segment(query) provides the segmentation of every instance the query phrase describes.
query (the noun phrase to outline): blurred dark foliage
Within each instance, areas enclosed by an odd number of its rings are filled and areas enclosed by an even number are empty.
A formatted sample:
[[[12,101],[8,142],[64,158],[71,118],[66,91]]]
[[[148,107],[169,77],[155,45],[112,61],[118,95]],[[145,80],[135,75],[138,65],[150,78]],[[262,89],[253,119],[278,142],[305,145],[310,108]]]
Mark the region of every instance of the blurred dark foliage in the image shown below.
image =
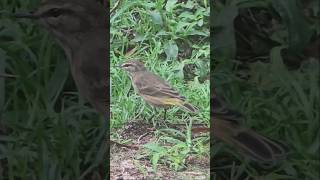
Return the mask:
[[[283,64],[285,69],[290,73],[300,72],[300,69],[310,62],[319,61],[320,43],[320,34],[319,21],[320,17],[319,8],[319,1],[315,0],[300,1],[298,0],[266,0],[250,1],[219,0],[215,1],[211,1],[211,18],[210,22],[211,40],[211,65],[212,71],[211,78],[211,85],[218,95],[223,96],[227,99],[244,99],[243,95],[253,90],[251,88],[264,89],[259,87],[259,83],[253,82],[252,77],[258,70],[252,69],[258,64],[266,67],[273,63]],[[214,173],[214,177],[218,179],[230,179],[231,169],[239,165],[239,169],[247,167],[248,162],[241,162],[235,158],[233,154],[226,150],[221,152],[212,160],[211,167]],[[256,174],[261,175],[274,171],[277,167],[270,167],[266,170],[257,164],[250,162],[251,166],[256,168]],[[271,97],[275,91],[265,91],[257,93],[262,97]],[[247,173],[235,175],[236,179],[244,179],[248,177]],[[297,176],[304,178],[307,173],[300,170]],[[274,56],[274,52],[280,50],[277,60]],[[280,175],[287,175],[288,171],[280,171]],[[293,107],[287,107],[288,111],[294,111]],[[306,87],[305,93],[312,92],[312,91]],[[282,97],[285,98],[290,98],[290,94]],[[276,59],[278,62],[271,62],[271,59]],[[267,86],[273,87],[271,81]],[[213,150],[212,154],[216,154],[216,150]],[[317,111],[315,108],[309,111]],[[230,166],[230,162],[236,163]],[[270,74],[265,74],[266,78]],[[286,112],[281,112],[284,116]]]

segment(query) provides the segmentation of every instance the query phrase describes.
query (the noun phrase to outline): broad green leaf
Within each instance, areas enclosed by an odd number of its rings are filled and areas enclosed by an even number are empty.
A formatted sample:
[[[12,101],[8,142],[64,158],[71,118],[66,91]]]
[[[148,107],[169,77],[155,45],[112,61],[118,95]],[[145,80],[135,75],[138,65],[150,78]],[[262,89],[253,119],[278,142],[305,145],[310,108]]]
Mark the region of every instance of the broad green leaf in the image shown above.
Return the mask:
[[[177,59],[178,53],[178,47],[176,43],[174,43],[176,42],[172,40],[170,41],[164,45],[164,50],[166,54],[168,60],[169,59]]]
[[[157,167],[159,159],[160,159],[160,154],[162,153],[154,153],[152,157],[152,162],[153,170],[156,171],[157,171]]]
[[[215,10],[212,12],[212,16],[210,18],[211,23],[213,26],[213,40],[212,38],[213,43],[212,50],[216,57],[223,57],[227,59],[230,59],[234,57],[236,53],[236,44],[234,26],[233,24],[234,20],[238,14],[238,10],[236,6],[227,6],[220,10]]]
[[[163,25],[163,21],[161,16],[159,12],[157,11],[150,11],[150,13],[149,13],[152,19],[152,20],[154,23],[162,26]]]
[[[146,144],[145,143],[144,147],[155,152],[159,152],[158,153],[165,151],[165,148],[164,148],[157,144],[153,142],[151,142]]]
[[[309,42],[310,39],[312,35],[312,33],[309,27],[309,25],[305,19],[302,10],[302,8],[298,6],[299,4],[297,0],[272,0],[272,4],[276,11],[277,11],[288,28],[288,33],[289,49],[291,53],[298,53],[302,51]]]
[[[175,5],[177,2],[177,0],[168,0],[166,6],[166,11],[170,12],[173,11],[173,10],[176,5]]]

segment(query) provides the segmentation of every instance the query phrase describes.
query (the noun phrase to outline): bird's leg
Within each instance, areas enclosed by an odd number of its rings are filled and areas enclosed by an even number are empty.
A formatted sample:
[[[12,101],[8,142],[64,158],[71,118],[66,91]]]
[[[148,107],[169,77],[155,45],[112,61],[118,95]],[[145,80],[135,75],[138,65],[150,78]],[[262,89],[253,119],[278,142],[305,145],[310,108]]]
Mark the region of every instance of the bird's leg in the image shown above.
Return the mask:
[[[151,116],[148,120],[149,123],[154,117],[156,113],[156,109],[152,107],[152,111],[153,111]]]
[[[158,128],[159,127],[163,127],[167,126],[165,122],[166,120],[167,109],[165,107],[164,110],[164,115],[162,120],[161,117],[157,123]]]

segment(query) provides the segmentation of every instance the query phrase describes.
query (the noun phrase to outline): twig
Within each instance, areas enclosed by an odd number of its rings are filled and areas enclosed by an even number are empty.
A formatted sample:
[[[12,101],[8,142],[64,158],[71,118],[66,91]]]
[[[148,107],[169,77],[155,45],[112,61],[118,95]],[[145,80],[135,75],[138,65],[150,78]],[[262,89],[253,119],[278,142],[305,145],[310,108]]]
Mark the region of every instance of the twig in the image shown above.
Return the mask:
[[[110,143],[113,144],[114,144],[118,146],[127,148],[132,149],[138,150],[140,147],[141,146],[131,145],[127,145],[123,144],[110,140]]]
[[[192,133],[196,133],[194,134],[201,133],[205,133],[210,132],[210,128],[206,127],[195,127],[197,128],[193,128],[191,129]]]
[[[140,140],[144,137],[150,133],[151,132],[147,132],[143,134],[138,138],[137,142],[138,141],[139,144],[140,142]]]
[[[118,0],[113,7],[110,12],[111,15],[119,6],[121,1],[121,0]]]
[[[193,123],[192,126],[208,126],[206,124],[202,123]],[[186,124],[179,123],[175,123],[170,125],[177,126],[186,126]]]

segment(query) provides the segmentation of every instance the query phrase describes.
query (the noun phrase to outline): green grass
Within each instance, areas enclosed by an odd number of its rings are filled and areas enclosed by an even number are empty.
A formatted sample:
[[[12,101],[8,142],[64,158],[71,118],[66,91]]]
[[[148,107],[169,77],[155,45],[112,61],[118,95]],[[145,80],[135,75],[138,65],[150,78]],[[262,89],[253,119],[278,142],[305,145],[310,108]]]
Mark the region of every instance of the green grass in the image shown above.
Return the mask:
[[[214,163],[213,172],[217,179],[224,177],[228,179],[306,179],[314,180],[319,179],[319,171],[320,166],[319,155],[320,148],[319,113],[320,104],[319,87],[319,59],[309,52],[305,52],[305,48],[320,48],[309,43],[319,39],[320,31],[316,25],[319,21],[319,9],[313,7],[319,7],[319,1],[310,1],[302,5],[294,1],[233,1],[227,2],[215,1],[211,19],[214,31],[213,42],[213,59],[216,63],[212,75],[215,87],[219,96],[224,96],[231,107],[238,110],[244,114],[246,118],[244,124],[267,136],[285,143],[289,148],[288,158],[276,166],[263,169],[255,163],[249,162],[237,153],[235,149],[223,147],[221,143],[215,143],[212,150]],[[301,13],[309,10],[309,15]],[[228,156],[227,160],[219,157]],[[229,34],[237,34],[235,36]]]
[[[232,168],[235,172],[241,175],[245,174],[249,177],[261,176],[268,179],[274,177],[271,179],[281,179],[281,175],[286,175],[286,179],[317,179],[318,175],[317,169],[319,168],[319,156],[317,152],[319,151],[319,113],[317,110],[319,107],[319,86],[317,86],[319,67],[319,62],[312,60],[308,62],[304,63],[301,69],[291,72],[283,68],[277,69],[273,65],[257,63],[252,65],[252,70],[248,72],[253,76],[249,81],[244,81],[228,73],[233,73],[225,70],[215,77],[218,79],[227,76],[231,79],[227,82],[220,81],[216,84],[223,89],[228,86],[228,90],[221,91],[219,94],[225,96],[230,104],[236,109],[244,113],[246,117],[244,123],[248,126],[263,134],[283,142],[288,146],[289,150],[288,159],[282,162],[277,169],[272,169],[267,173],[255,168],[257,166],[243,161],[243,157],[239,157],[237,153],[232,149],[220,149],[220,152],[227,152],[232,154],[243,162]],[[215,168],[219,168],[218,160]],[[238,100],[241,96],[241,101]],[[235,160],[235,159],[229,161],[231,162]]]
[[[215,86],[220,95],[225,97],[230,105],[246,115],[245,124],[266,135],[285,142],[290,150],[287,160],[277,166],[267,170],[260,169],[256,164],[247,161],[233,149],[216,142],[214,146],[214,172],[218,176],[226,177],[230,179],[319,179],[319,96],[319,60],[302,53],[309,39],[313,40],[319,37],[319,13],[317,1],[309,1],[305,8],[314,14],[304,18],[299,10],[294,5],[295,1],[228,1],[224,3],[217,3],[212,14],[213,25],[217,33],[213,34],[212,62],[215,66],[212,75]],[[48,33],[28,20],[17,21],[1,15],[0,20],[0,75],[10,74],[14,77],[0,78],[0,174],[2,179],[78,179],[90,164],[101,158],[96,145],[101,142],[103,137],[98,138],[101,125],[99,118],[89,106],[85,105],[79,97],[69,73],[68,64],[63,53]],[[192,139],[190,133],[190,122],[209,124],[209,84],[208,80],[209,66],[209,56],[208,1],[192,0],[174,4],[170,0],[167,9],[163,10],[161,1],[152,2],[122,0],[121,4],[111,16],[111,46],[110,53],[112,66],[133,58],[143,60],[149,70],[166,79],[192,103],[201,109],[201,113],[194,115],[182,112],[177,108],[172,108],[168,113],[168,123],[185,123],[187,131],[181,132],[170,129],[160,129],[155,132],[156,141],[148,143],[139,155],[148,158],[156,171],[159,164],[164,164],[174,171],[184,169],[186,157],[191,154],[199,157],[208,156],[208,137]],[[263,46],[247,39],[256,55],[252,57],[239,59],[235,58],[236,50],[243,50],[247,46],[236,46],[233,23],[228,23],[245,8],[250,7],[269,12],[276,22],[266,36],[279,44],[268,49],[268,43],[262,42]],[[128,120],[149,117],[153,111],[133,92],[128,76],[119,69],[111,67],[112,88],[111,121],[112,130],[123,127]],[[1,0],[0,5],[0,12],[8,12],[33,9],[38,4],[37,0]],[[289,48],[294,58],[280,57],[279,47]],[[250,34],[266,35],[258,30],[253,29]],[[124,141],[113,131],[112,136],[115,140]],[[218,158],[222,155],[228,155],[226,166],[224,159]],[[250,78],[247,80],[238,77],[239,75]],[[163,113],[159,112],[156,118],[161,118]],[[136,167],[143,169],[143,164]],[[249,38],[245,32],[243,37]],[[164,142],[171,146],[163,146]]]
[[[176,107],[171,108],[167,113],[167,123],[179,123],[186,124],[187,129],[191,121],[195,123],[201,123],[209,125],[209,113],[210,109],[209,100],[209,58],[210,48],[208,39],[209,35],[209,27],[208,23],[209,13],[208,1],[197,1],[191,0],[184,3],[179,3],[176,1],[168,1],[167,5],[163,8],[163,1],[121,1],[121,4],[111,16],[111,48],[110,52],[111,60],[111,78],[112,84],[111,107],[111,137],[119,141],[124,141],[119,139],[115,129],[120,128],[125,125],[127,121],[145,118],[147,119],[154,113],[150,107],[134,92],[129,78],[125,72],[115,66],[130,59],[135,59],[143,61],[147,69],[165,79],[191,103],[199,108],[200,112],[196,114],[191,114],[184,112]],[[194,153],[201,155],[209,155],[208,144],[202,143],[203,139],[191,140],[190,129],[184,134],[176,131],[183,140],[183,142],[164,130],[158,129],[155,133],[157,141],[146,145],[144,155],[149,156],[155,168],[159,162],[164,164],[168,163],[172,170],[178,170],[185,166],[184,161],[189,154]],[[154,120],[163,119],[163,110],[158,110]],[[165,147],[162,145],[166,142],[171,142],[171,147]],[[184,152],[180,155],[178,152]]]
[[[83,102],[79,97],[69,72],[69,64],[65,57],[63,52],[50,35],[41,27],[29,20],[19,20],[12,19],[2,14],[0,18],[0,75],[7,74],[14,75],[14,78],[6,78],[0,77],[0,155],[0,179],[78,179],[82,178],[92,166],[98,164],[103,158],[102,148],[105,144],[104,132],[106,128],[95,111]],[[27,11],[35,8],[38,2],[33,0],[25,1],[4,1],[0,3],[1,12]]]

